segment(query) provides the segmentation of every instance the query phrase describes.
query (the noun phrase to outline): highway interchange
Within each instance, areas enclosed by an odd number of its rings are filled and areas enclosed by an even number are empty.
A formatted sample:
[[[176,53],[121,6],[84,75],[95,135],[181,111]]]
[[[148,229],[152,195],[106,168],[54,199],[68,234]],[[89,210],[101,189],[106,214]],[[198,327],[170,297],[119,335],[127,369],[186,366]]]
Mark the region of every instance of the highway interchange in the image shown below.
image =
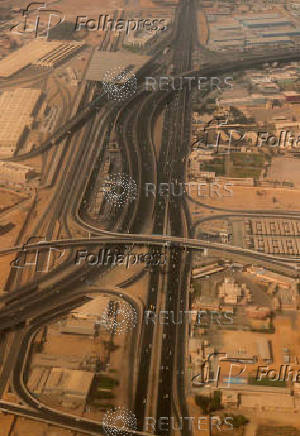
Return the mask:
[[[283,266],[296,274],[300,258],[288,258],[270,255],[229,245],[194,239],[188,209],[183,197],[171,198],[167,197],[147,198],[140,191],[136,201],[125,206],[113,222],[111,230],[103,230],[86,215],[85,208],[93,188],[93,174],[97,162],[103,158],[103,149],[98,144],[108,144],[111,125],[117,125],[117,140],[122,151],[123,171],[135,179],[141,188],[146,182],[167,183],[175,179],[179,183],[185,181],[185,159],[190,142],[189,129],[191,114],[191,92],[188,86],[179,91],[146,91],[141,84],[135,96],[120,104],[109,100],[98,91],[96,84],[89,84],[76,114],[43,144],[32,152],[12,158],[17,162],[41,154],[63,142],[64,149],[54,184],[56,191],[47,209],[36,225],[34,234],[45,236],[45,241],[29,243],[0,251],[0,256],[15,252],[18,256],[36,250],[46,251],[49,247],[70,249],[106,247],[135,245],[148,247],[155,246],[168,253],[168,272],[165,282],[166,310],[183,311],[188,309],[188,278],[192,250],[212,249],[217,253],[241,254],[250,259]],[[53,410],[40,402],[29,393],[23,381],[30,341],[37,329],[86,301],[84,283],[92,275],[103,273],[100,267],[92,271],[87,265],[75,266],[71,255],[57,269],[45,275],[32,275],[32,281],[23,281],[21,272],[12,269],[6,294],[0,300],[0,329],[10,338],[1,342],[7,360],[3,363],[0,384],[2,391],[12,372],[12,383],[24,406],[0,402],[0,409],[22,416],[27,416],[90,434],[104,434],[100,423]],[[181,0],[177,12],[175,29],[168,44],[172,47],[172,54],[165,62],[162,48],[139,73],[138,80],[149,74],[163,74],[167,62],[174,64],[175,76],[208,77],[249,68],[267,62],[300,60],[300,51],[270,53],[269,57],[249,54],[245,55],[242,62],[236,59],[207,62],[200,71],[192,71],[191,55],[196,43],[195,5],[193,0]],[[189,416],[185,398],[185,350],[187,327],[184,323],[175,328],[167,325],[162,329],[163,344],[158,352],[161,365],[157,379],[157,397],[153,400],[156,416]],[[150,346],[155,341],[153,325],[143,326],[139,358],[138,375],[134,398],[128,408],[134,411],[138,421],[138,434],[143,434],[143,424],[148,408],[147,400],[152,379],[144,377],[157,357]],[[223,217],[256,215],[300,218],[300,211],[289,212],[259,211],[232,211],[216,210],[220,214],[202,218],[202,220]],[[162,291],[160,269],[153,269],[149,274],[147,307],[156,307]],[[157,155],[153,139],[154,120],[166,108],[161,149]],[[57,239],[53,237],[57,221],[63,226],[68,238]],[[152,223],[152,234],[143,234],[144,223],[150,216]],[[83,233],[93,233],[90,238],[74,236],[75,227]],[[164,435],[169,433],[158,429],[156,434]],[[188,435],[192,432],[187,426],[183,434]]]

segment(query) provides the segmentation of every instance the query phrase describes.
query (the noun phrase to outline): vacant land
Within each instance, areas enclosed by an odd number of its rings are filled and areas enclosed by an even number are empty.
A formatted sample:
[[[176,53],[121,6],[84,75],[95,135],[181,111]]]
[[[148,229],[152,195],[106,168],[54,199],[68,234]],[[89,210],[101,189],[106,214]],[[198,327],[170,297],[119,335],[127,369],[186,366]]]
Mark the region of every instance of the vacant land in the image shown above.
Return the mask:
[[[300,436],[300,431],[293,427],[288,426],[284,427],[274,427],[262,425],[258,427],[257,432],[257,436]]]
[[[281,157],[276,157],[272,159],[272,163],[267,176],[275,180],[292,182],[296,187],[300,187],[300,159],[295,158]]]

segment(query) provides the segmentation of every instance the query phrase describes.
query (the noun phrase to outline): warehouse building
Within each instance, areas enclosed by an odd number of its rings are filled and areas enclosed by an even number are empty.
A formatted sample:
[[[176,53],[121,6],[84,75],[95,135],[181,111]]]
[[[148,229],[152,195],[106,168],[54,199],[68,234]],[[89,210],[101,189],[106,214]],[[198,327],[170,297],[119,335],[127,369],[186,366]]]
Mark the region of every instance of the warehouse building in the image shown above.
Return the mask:
[[[54,48],[51,52],[46,54],[37,61],[34,64],[42,67],[53,68],[60,64],[80,49],[81,49],[84,44],[81,42],[73,41],[65,42],[61,43],[58,47]]]
[[[289,26],[292,24],[290,20],[280,18],[270,19],[262,19],[260,18],[255,20],[255,19],[251,20],[247,19],[242,21],[242,24],[249,29],[256,29],[270,27]]]
[[[69,369],[57,367],[47,368],[35,368],[31,370],[28,382],[28,388],[33,394],[45,401],[50,400],[68,409],[76,407],[78,412],[83,413],[85,408],[85,403],[90,391],[94,376],[94,371],[90,372],[76,369]]]
[[[7,162],[5,161],[0,161],[0,184],[4,184],[10,186],[23,186],[33,178],[37,175],[33,168],[28,167],[18,163]]]
[[[51,371],[44,388],[44,393],[63,394],[74,399],[85,400],[87,396],[90,389],[94,374],[89,372],[78,370],[73,370],[61,368],[53,368]]]
[[[246,46],[250,48],[251,48],[268,45],[274,46],[279,45],[285,45],[293,46],[294,42],[287,36],[281,36],[277,37],[273,37],[267,38],[268,37],[247,39],[246,42]]]
[[[6,78],[11,76],[19,71],[23,70],[27,66],[35,63],[42,57],[56,48],[62,43],[58,41],[49,42],[39,39],[35,39],[12,53],[0,61],[0,77]]]
[[[287,28],[289,29],[273,32],[275,31],[271,32],[261,33],[261,37],[266,38],[278,37],[291,36],[299,36],[300,34],[300,30],[298,29],[292,30],[291,28]]]
[[[150,58],[149,56],[143,56],[132,53],[109,52],[105,52],[96,50],[93,55],[90,62],[89,67],[86,74],[86,80],[93,81],[97,81],[101,82],[105,80],[106,74],[111,71],[118,69],[122,66],[125,69],[128,65],[132,66],[132,73],[136,73]]]
[[[38,89],[24,88],[16,88],[14,89],[5,91],[0,94],[0,157],[8,157],[13,155],[18,147],[22,145],[26,136],[26,132],[32,125],[34,117],[40,103],[42,95],[42,91]]]
[[[64,60],[83,46],[83,43],[74,41],[70,41],[66,42],[62,41],[47,41],[39,39],[35,39],[12,53],[0,61],[0,77],[7,78],[13,75],[31,65],[37,65],[45,67],[53,67]]]

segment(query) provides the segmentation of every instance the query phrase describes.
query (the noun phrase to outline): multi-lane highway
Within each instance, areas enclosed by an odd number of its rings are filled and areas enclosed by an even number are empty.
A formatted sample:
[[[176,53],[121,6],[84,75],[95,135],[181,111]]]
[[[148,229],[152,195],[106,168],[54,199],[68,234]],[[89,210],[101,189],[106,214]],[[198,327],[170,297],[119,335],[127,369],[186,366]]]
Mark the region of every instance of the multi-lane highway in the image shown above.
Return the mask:
[[[49,247],[73,249],[84,247],[92,249],[101,246],[128,245],[157,246],[168,251],[168,274],[163,292],[166,310],[177,313],[188,309],[188,299],[187,288],[191,250],[212,249],[221,256],[224,252],[243,256],[276,265],[283,266],[293,272],[300,259],[276,256],[225,244],[193,239],[188,211],[183,197],[144,197],[142,187],[148,182],[167,183],[175,180],[177,184],[185,182],[185,157],[190,144],[191,92],[187,83],[183,90],[175,91],[146,91],[143,84],[145,74],[161,74],[167,67],[160,49],[138,76],[140,85],[135,96],[123,103],[108,101],[105,95],[96,93],[96,85],[89,86],[76,114],[37,149],[12,160],[21,160],[43,153],[65,140],[65,149],[55,179],[55,193],[47,209],[35,226],[35,234],[43,234],[49,241],[31,243],[0,251],[2,255],[15,252],[20,254],[37,250],[46,251]],[[44,277],[40,276],[26,286],[11,291],[1,299],[3,306],[0,310],[0,330],[14,329],[19,325],[24,326],[24,338],[21,333],[14,346],[21,343],[18,359],[15,352],[8,353],[0,381],[3,386],[9,375],[8,366],[14,367],[14,387],[24,402],[31,406],[35,411],[1,402],[0,409],[42,420],[92,434],[102,433],[102,427],[97,423],[52,410],[29,395],[22,381],[22,375],[31,335],[37,327],[65,313],[75,305],[84,303],[83,295],[77,296],[72,291],[92,274],[96,275],[105,272],[100,266],[92,271],[88,265],[75,266],[70,254],[65,263]],[[141,346],[139,350],[139,367],[134,405],[141,435],[147,405],[150,379],[145,376],[155,358],[159,355],[160,365],[156,398],[151,400],[156,406],[156,417],[189,416],[185,399],[185,384],[184,380],[186,328],[185,323],[175,327],[164,326],[161,332],[163,336],[161,349],[153,350],[155,329],[150,324],[142,329]],[[122,153],[122,169],[136,180],[140,189],[137,200],[118,211],[109,229],[103,230],[86,212],[84,205],[88,204],[98,163],[103,159],[105,145],[109,144],[112,124]],[[198,71],[192,71],[191,57],[196,33],[194,0],[181,0],[177,10],[174,33],[171,38],[172,58],[176,77],[208,77],[249,68],[266,62],[300,60],[300,51],[273,52],[268,56],[246,54],[242,60],[233,58],[210,62]],[[156,308],[159,295],[160,277],[159,269],[149,273],[147,308]],[[153,130],[155,119],[165,109],[162,144],[158,153],[153,142]],[[264,215],[300,218],[300,212],[262,211]],[[53,233],[58,222],[68,238],[54,238]],[[88,231],[100,236],[95,238],[77,237]],[[191,430],[185,426],[182,434],[189,435]],[[249,216],[248,211],[235,211],[243,216]],[[170,433],[158,429],[157,434],[164,435]],[[214,219],[210,216],[202,219]]]

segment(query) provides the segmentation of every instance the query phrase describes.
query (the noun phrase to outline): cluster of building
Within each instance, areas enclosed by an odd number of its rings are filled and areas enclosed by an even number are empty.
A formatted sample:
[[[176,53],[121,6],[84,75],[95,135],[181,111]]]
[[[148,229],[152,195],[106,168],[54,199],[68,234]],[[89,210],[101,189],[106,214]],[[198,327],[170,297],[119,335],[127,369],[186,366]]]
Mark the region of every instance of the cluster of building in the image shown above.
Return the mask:
[[[298,290],[298,281],[295,279],[261,268],[252,266],[247,269],[247,273],[253,275],[257,281],[262,283],[267,286],[267,294],[272,296],[272,308],[274,311],[281,310],[297,310],[300,306],[300,300]]]
[[[263,218],[261,219],[250,219],[244,222],[245,238],[248,248],[253,248],[256,250],[271,254],[292,255],[300,255],[300,244],[299,240],[300,232],[300,226],[298,221],[294,220],[274,219]]]
[[[244,282],[240,286],[232,277],[225,277],[223,282],[219,288],[219,299],[221,303],[237,305],[238,303],[245,304],[252,301],[251,293]]]
[[[33,168],[17,163],[10,162],[4,161],[0,161],[0,185],[8,186],[14,188],[21,188],[30,189],[34,187],[37,182],[37,172]]]
[[[265,286],[266,292],[272,299],[271,306],[253,304],[251,294],[247,286],[225,275],[222,283],[217,286],[217,293],[214,298],[210,298],[209,309],[220,312],[232,310],[233,321],[232,325],[218,325],[218,333],[214,330],[214,334],[209,334],[208,326],[192,330],[189,342],[190,393],[210,398],[217,389],[221,394],[221,403],[224,408],[238,408],[244,411],[258,410],[271,411],[280,409],[299,410],[300,406],[299,362],[296,353],[297,347],[290,349],[288,339],[285,346],[278,347],[271,321],[277,310],[296,310],[299,305],[299,299],[296,280],[271,271],[253,266],[244,266],[242,270],[246,278],[254,283]],[[192,305],[192,309],[203,310],[206,306],[203,296],[196,296]],[[256,375],[263,369],[267,375],[260,378]],[[210,287],[210,293],[214,295],[213,281]],[[248,321],[247,326],[243,323],[246,317]],[[215,274],[212,264],[211,274]],[[208,277],[211,271],[206,271]]]
[[[101,341],[99,319],[101,313],[95,314],[90,311],[96,308],[92,305],[102,305],[111,304],[108,297],[96,297],[92,302],[74,310],[70,315],[56,324],[49,326],[47,330],[40,331],[36,337],[36,351],[32,353],[27,386],[30,392],[46,403],[49,401],[68,409],[77,409],[82,414],[85,410],[86,404],[90,397],[96,374],[104,371],[107,352],[102,344],[102,339],[108,337],[109,332],[101,326]],[[82,353],[77,351],[73,353],[55,348],[55,339],[59,337],[60,341],[67,336],[71,341],[68,345],[78,343],[78,347],[82,349]],[[53,341],[49,349],[44,347],[44,343],[50,343]],[[97,389],[109,392],[100,386]]]
[[[209,34],[208,47],[214,51],[246,51],[250,49],[256,49],[270,47],[274,48],[283,47],[295,47],[298,43],[300,32],[300,27],[297,27],[296,19],[285,10],[277,8],[276,13],[270,9],[261,8],[260,12],[246,10],[238,5],[234,8],[224,8],[218,9],[204,3],[202,7],[205,14],[209,28]]]

